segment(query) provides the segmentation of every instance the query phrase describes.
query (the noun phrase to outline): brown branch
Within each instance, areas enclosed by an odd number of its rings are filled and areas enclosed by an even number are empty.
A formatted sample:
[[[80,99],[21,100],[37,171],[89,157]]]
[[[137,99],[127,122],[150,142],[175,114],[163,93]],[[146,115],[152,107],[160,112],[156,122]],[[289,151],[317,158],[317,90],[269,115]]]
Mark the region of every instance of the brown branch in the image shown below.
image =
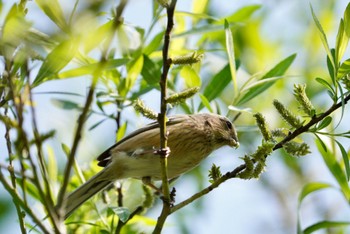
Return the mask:
[[[11,74],[11,67],[13,66],[13,62],[5,58],[6,77],[4,76],[7,82],[9,88],[10,100],[12,99],[18,124],[17,128],[18,136],[18,141],[19,145],[17,145],[19,158],[19,162],[21,169],[21,186],[23,195],[23,199],[17,194],[17,190],[11,191],[12,190],[7,190],[15,200],[21,199],[20,205],[27,213],[29,208],[27,203],[26,188],[26,178],[25,173],[26,169],[24,165],[24,161],[27,160],[29,161],[31,169],[33,176],[33,183],[35,184],[40,197],[45,207],[49,209],[50,205],[47,199],[45,192],[42,187],[37,170],[37,168],[31,153],[30,148],[30,144],[27,135],[26,131],[24,129],[24,115],[23,117],[24,109],[24,105],[23,94],[18,94],[19,87],[17,87],[13,80],[16,79],[16,74]],[[48,214],[49,219],[52,221],[53,227],[56,232],[60,232],[59,227],[56,221],[56,217],[51,211]],[[14,176],[11,171],[13,170],[13,166],[10,165],[9,170],[10,175]],[[19,219],[24,218],[22,214],[18,213]],[[14,195],[17,195],[18,199],[15,199]],[[25,159],[23,155],[27,156]],[[16,189],[14,187],[10,189]],[[12,180],[15,178],[13,176]]]
[[[65,197],[68,184],[69,183],[70,173],[74,163],[76,153],[81,139],[81,135],[83,130],[86,119],[92,103],[97,81],[98,76],[95,74],[92,80],[92,81],[85,103],[83,110],[78,119],[78,125],[74,135],[74,139],[65,169],[64,174],[63,182],[58,195],[57,203],[57,207],[61,208]]]
[[[349,102],[350,98],[350,94],[344,98],[344,100],[338,103],[331,106],[327,111],[322,114],[318,116],[313,117],[308,123],[298,128],[274,146],[273,151],[277,150],[283,147],[283,145],[292,140],[301,134],[308,131],[310,128],[341,107]],[[230,172],[228,172],[206,188],[195,194],[171,208],[171,214],[178,210],[193,202],[194,201],[210,192],[216,188],[221,184],[229,179],[236,178],[239,173],[246,169],[246,164],[242,164]]]
[[[170,35],[174,25],[174,13],[177,0],[172,0],[170,4],[167,8],[167,26],[164,37],[164,43],[162,52],[163,62],[163,68],[161,78],[160,80],[161,100],[160,112],[158,116],[158,120],[160,128],[160,152],[159,150],[161,169],[162,177],[163,201],[163,207],[160,215],[158,218],[156,226],[153,233],[161,233],[161,231],[167,218],[171,211],[170,196],[167,167],[167,160],[168,152],[164,152],[167,148],[166,118],[167,106],[166,100],[167,92],[167,78],[169,70],[171,65],[171,61],[169,57]]]
[[[59,192],[56,206],[58,215],[61,221],[63,221],[64,217],[62,210],[61,210],[64,206],[63,202],[66,195],[66,191],[68,186],[70,175],[75,160],[75,156],[81,139],[81,134],[83,130],[85,122],[91,107],[98,79],[106,61],[108,56],[108,51],[113,39],[113,35],[112,35],[106,39],[104,45],[100,61],[100,65],[95,71],[92,78],[92,82],[90,87],[88,93],[83,110],[78,119],[78,125],[75,133],[73,142],[70,153],[65,169],[63,182],[61,188]],[[113,26],[113,32],[123,23],[122,14],[128,1],[129,0],[122,0],[119,4],[116,9],[116,15]]]
[[[13,169],[12,150],[11,143],[10,130],[11,130],[10,126],[7,125],[9,124],[5,124],[5,137],[7,148],[9,161],[9,165],[7,168],[10,174],[12,188],[15,192],[17,189],[16,178],[16,174],[14,170],[10,170],[8,169],[11,168]],[[26,233],[25,225],[24,220],[23,214],[22,214],[20,205],[18,203],[14,202],[20,226],[21,231],[22,233]],[[8,107],[5,107],[4,115],[7,116],[8,112]],[[7,183],[7,182],[4,177],[4,179],[0,181],[2,181],[2,184]],[[1,171],[1,167],[0,169],[0,173],[2,173]],[[7,187],[10,188],[9,184]]]
[[[11,196],[16,207],[16,209],[18,204],[32,219],[36,225],[40,228],[43,233],[50,233],[50,231],[44,226],[43,221],[38,218],[32,210],[22,198],[18,194],[16,189],[10,186],[10,185],[6,180],[2,172],[1,167],[0,170],[0,180],[6,191],[8,191]],[[21,215],[22,216],[18,218],[22,220],[24,216],[20,210],[17,212],[21,212],[17,215]],[[22,233],[26,233],[26,230],[23,230],[21,226],[21,229]],[[9,171],[11,171],[11,168],[9,168]],[[19,222],[23,222],[23,219],[22,221]]]

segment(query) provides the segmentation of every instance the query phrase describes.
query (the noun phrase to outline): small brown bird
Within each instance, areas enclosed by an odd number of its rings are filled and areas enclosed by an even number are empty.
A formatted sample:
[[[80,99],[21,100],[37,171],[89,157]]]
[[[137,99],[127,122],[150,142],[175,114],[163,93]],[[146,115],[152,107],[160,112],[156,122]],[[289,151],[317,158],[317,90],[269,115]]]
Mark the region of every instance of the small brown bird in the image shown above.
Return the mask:
[[[145,181],[162,179],[159,156],[156,152],[159,147],[160,139],[159,123],[155,122],[135,131],[121,140],[101,154],[98,158],[98,165],[105,168],[94,176],[67,197],[66,204],[66,218],[76,209],[87,200],[117,179],[134,178],[141,179]],[[236,130],[232,123],[225,117],[214,114],[195,114],[191,115],[175,115],[170,117],[167,123],[168,139],[168,146],[171,151],[168,158],[168,175],[169,179],[173,179],[188,171],[196,166],[213,151],[223,146],[227,145],[233,147],[239,146]]]

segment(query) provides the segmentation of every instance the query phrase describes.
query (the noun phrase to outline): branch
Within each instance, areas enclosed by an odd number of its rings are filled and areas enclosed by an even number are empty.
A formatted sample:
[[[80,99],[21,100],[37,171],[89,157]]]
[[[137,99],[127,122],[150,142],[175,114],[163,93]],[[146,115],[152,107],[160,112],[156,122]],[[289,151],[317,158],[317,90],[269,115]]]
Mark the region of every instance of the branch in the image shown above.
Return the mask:
[[[158,218],[156,226],[153,233],[160,233],[164,225],[166,219],[171,212],[170,201],[170,195],[168,178],[167,165],[167,152],[164,151],[168,148],[167,147],[166,116],[167,106],[166,100],[167,90],[167,78],[169,70],[171,65],[171,61],[169,58],[170,34],[174,25],[174,20],[173,20],[175,8],[177,0],[172,0],[170,4],[167,8],[167,26],[164,37],[164,44],[162,53],[163,57],[163,69],[160,82],[161,96],[161,103],[160,112],[158,116],[158,120],[160,128],[160,152],[159,150],[160,158],[162,178],[163,197],[164,195],[162,212]]]
[[[335,111],[344,105],[348,103],[350,99],[350,94],[343,99],[343,100],[338,103],[331,106],[327,111],[322,114],[318,116],[313,117],[308,123],[296,129],[290,134],[274,146],[273,151],[275,151],[283,147],[283,145],[292,140],[301,134],[308,131],[311,127],[321,121]],[[228,172],[206,188],[195,194],[171,208],[171,214],[178,210],[193,202],[194,201],[210,192],[216,188],[221,184],[229,179],[236,178],[239,173],[243,171],[246,167],[246,165],[242,164],[230,172]]]
[[[17,204],[29,215],[37,226],[40,227],[41,231],[44,233],[50,233],[50,231],[44,226],[43,221],[39,219],[25,201],[21,199],[21,198],[17,192],[17,190],[10,186],[6,180],[2,172],[1,167],[0,170],[0,180],[6,190],[7,191],[8,191],[12,198],[14,203],[15,203],[17,210]],[[23,213],[21,217],[19,217],[20,221],[22,216],[23,218]],[[24,232],[22,229],[22,233],[26,233],[24,229]],[[23,219],[22,221],[19,222],[23,222]]]
[[[94,73],[92,81],[85,103],[84,107],[80,116],[78,120],[78,125],[75,133],[73,142],[67,164],[65,169],[63,183],[58,195],[57,204],[58,212],[60,219],[64,218],[60,214],[65,212],[59,212],[62,207],[70,177],[70,173],[74,163],[75,157],[81,137],[81,134],[92,103],[95,90],[97,84],[98,78],[102,70],[108,54],[109,47],[112,42],[113,36],[106,39],[104,49],[103,49],[100,61],[101,66],[98,67]],[[114,25],[113,29],[117,29],[121,25],[123,21],[121,16],[124,10],[128,0],[122,0],[119,4],[116,9],[116,15],[113,26]]]

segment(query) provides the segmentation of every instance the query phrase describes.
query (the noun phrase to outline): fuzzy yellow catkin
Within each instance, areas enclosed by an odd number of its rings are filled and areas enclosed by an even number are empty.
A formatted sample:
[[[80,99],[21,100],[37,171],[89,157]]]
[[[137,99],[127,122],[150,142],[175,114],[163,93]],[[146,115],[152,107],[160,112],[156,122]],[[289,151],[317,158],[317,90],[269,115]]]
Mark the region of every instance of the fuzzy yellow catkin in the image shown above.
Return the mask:
[[[198,55],[197,52],[193,52],[192,54],[180,56],[172,58],[172,63],[176,65],[189,65],[197,63],[201,61],[203,57],[203,54],[199,53]]]
[[[306,85],[299,84],[295,84],[297,85],[294,85],[294,95],[296,99],[299,103],[301,107],[301,108],[304,112],[306,114],[311,117],[314,116],[315,112],[315,109],[306,94]]]
[[[303,125],[299,118],[286,108],[282,103],[275,99],[273,102],[274,105],[276,109],[284,120],[292,127],[297,128]]]
[[[182,103],[187,99],[191,97],[196,94],[199,90],[199,87],[194,87],[187,89],[179,93],[177,93],[173,94],[166,99],[167,103],[170,104],[176,105],[177,104]]]

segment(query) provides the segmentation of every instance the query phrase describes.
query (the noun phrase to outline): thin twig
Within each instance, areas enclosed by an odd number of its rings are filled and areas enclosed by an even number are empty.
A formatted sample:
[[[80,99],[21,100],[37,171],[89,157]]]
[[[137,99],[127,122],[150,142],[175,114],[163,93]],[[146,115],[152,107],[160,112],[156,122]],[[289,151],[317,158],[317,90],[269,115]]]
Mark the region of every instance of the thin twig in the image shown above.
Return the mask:
[[[12,151],[11,144],[10,132],[10,128],[7,123],[6,125],[5,123],[5,138],[7,147],[9,162],[9,167],[7,167],[7,169],[11,168],[13,170],[8,170],[10,174],[12,187],[15,192],[17,188],[16,179],[16,175],[14,170],[13,169]],[[25,225],[24,221],[24,217],[22,213],[21,208],[18,203],[14,203],[16,210],[20,226],[20,228],[22,233],[26,233]],[[8,107],[5,107],[4,115],[7,116],[8,112]],[[4,183],[4,181],[1,182]],[[1,171],[1,167],[0,169]]]
[[[1,167],[0,170],[0,180],[5,189],[7,190],[13,199],[13,201],[15,204],[19,204],[19,206],[23,208],[26,213],[31,217],[35,224],[40,228],[43,233],[50,233],[50,232],[44,225],[42,220],[38,218],[32,210],[22,198],[18,195],[17,191],[8,184],[2,172]],[[26,233],[25,229],[24,232],[23,232],[23,229],[22,232],[23,233]],[[19,217],[20,219],[22,218],[20,217]],[[22,216],[23,218],[23,213]]]
[[[350,94],[344,98],[343,103],[342,101],[338,103],[331,106],[327,111],[320,115],[313,118],[306,124],[298,128],[274,146],[273,151],[277,150],[281,148],[288,142],[289,142],[301,134],[308,131],[311,127],[318,123],[338,109],[343,105],[347,104],[350,99]],[[201,197],[210,192],[216,188],[221,184],[229,179],[236,178],[239,173],[243,171],[246,167],[246,165],[242,164],[230,172],[227,173],[221,177],[213,183],[204,189],[185,200],[172,207],[171,212],[172,213],[182,208],[196,200]]]
[[[51,187],[49,182],[49,178],[44,160],[43,152],[42,147],[42,141],[40,137],[37,121],[36,116],[36,111],[34,107],[34,103],[31,86],[30,83],[30,78],[29,80],[30,75],[28,67],[28,61],[25,65],[25,72],[27,73],[26,76],[28,80],[27,86],[28,90],[28,94],[30,103],[30,107],[32,119],[32,125],[34,136],[34,141],[36,146],[39,166],[40,166],[41,172],[42,177],[46,192],[45,195],[44,200],[45,198],[46,209],[48,213],[51,218],[51,222],[53,222],[54,227],[57,227],[56,231],[60,225],[54,208],[54,203],[53,198],[51,192]]]
[[[169,70],[171,65],[171,61],[169,58],[170,34],[174,25],[174,13],[177,0],[172,0],[170,4],[167,8],[167,26],[164,37],[164,44],[162,53],[163,57],[163,68],[161,77],[160,81],[161,97],[161,103],[160,112],[158,116],[158,120],[160,128],[160,146],[161,150],[165,150],[167,147],[166,117],[167,106],[166,102],[167,90],[167,78]],[[156,226],[153,233],[160,233],[164,225],[166,219],[171,212],[170,195],[168,178],[167,165],[167,154],[163,152],[163,154],[160,154],[160,159],[162,176],[163,200],[163,206],[161,214],[158,218]]]
[[[70,174],[72,168],[74,163],[76,153],[81,139],[81,135],[83,130],[86,119],[92,103],[95,90],[97,82],[98,76],[94,75],[85,103],[83,110],[78,119],[78,124],[74,137],[73,143],[71,149],[65,169],[63,182],[60,190],[59,193],[57,201],[57,207],[61,207],[66,194],[67,187],[69,182]]]
[[[28,139],[27,134],[24,129],[24,119],[23,115],[24,111],[24,101],[22,95],[18,95],[16,91],[18,88],[13,81],[16,77],[16,74],[11,74],[11,68],[13,65],[13,61],[6,60],[5,62],[6,74],[8,74],[5,78],[7,79],[10,95],[12,98],[16,116],[18,121],[17,131],[18,133],[18,138],[17,142],[21,142],[18,148],[19,161],[21,168],[21,184],[23,195],[23,204],[28,207],[27,203],[26,190],[26,178],[25,173],[26,169],[24,165],[24,161],[28,160],[30,165],[33,176],[33,183],[36,187],[40,197],[45,207],[50,207],[46,198],[46,195],[42,187],[35,163],[32,156],[30,149],[30,144]],[[48,216],[52,223],[54,228],[55,232],[60,232],[59,227],[57,224],[55,215],[51,212],[48,212]],[[23,158],[25,154],[28,157]],[[22,208],[26,208],[24,207],[21,205]],[[12,170],[12,168],[9,169]]]
[[[88,92],[83,110],[78,119],[78,125],[75,133],[73,142],[64,173],[64,177],[62,185],[58,195],[57,204],[56,206],[58,210],[59,217],[63,222],[64,215],[60,216],[65,212],[60,212],[63,207],[63,202],[66,195],[66,191],[68,186],[70,175],[71,170],[73,166],[75,160],[75,156],[81,139],[81,134],[83,130],[86,119],[90,110],[98,79],[103,68],[105,62],[107,58],[109,47],[112,42],[113,36],[111,36],[106,39],[104,45],[100,61],[101,61],[100,65],[95,71],[93,75],[92,82]],[[116,17],[114,23],[114,31],[121,25],[123,21],[121,16],[126,5],[129,0],[122,0],[118,6],[116,10]]]

